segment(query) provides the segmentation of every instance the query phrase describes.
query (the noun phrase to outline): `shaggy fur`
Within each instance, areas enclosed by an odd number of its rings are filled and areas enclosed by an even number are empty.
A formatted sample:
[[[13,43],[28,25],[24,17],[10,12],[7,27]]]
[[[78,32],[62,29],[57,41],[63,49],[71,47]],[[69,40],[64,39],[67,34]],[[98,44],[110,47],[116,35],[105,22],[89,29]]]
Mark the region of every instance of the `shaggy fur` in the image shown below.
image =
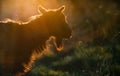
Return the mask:
[[[30,57],[34,49],[40,49],[42,50],[45,44],[45,41],[51,36],[55,36],[56,38],[57,43],[58,47],[61,45],[61,42],[63,38],[69,38],[71,34],[71,30],[65,20],[65,17],[62,12],[64,8],[65,7],[62,7],[58,9],[53,11],[47,11],[44,9],[40,8],[40,11],[44,14],[35,16],[35,19],[34,19],[30,21],[25,23],[21,23],[14,21],[1,21],[0,24],[0,58],[0,64],[4,67],[1,69],[5,72],[2,73],[12,72],[13,74],[21,71],[22,72],[24,68],[23,65],[23,63],[28,63],[30,59]]]

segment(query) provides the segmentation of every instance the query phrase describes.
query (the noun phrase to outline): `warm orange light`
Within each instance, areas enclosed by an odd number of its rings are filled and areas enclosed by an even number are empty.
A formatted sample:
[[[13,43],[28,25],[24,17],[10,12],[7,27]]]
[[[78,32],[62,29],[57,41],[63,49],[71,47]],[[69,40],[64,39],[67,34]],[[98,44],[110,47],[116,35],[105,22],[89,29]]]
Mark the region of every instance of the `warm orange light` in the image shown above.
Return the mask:
[[[58,2],[56,1],[58,0],[5,0],[7,1],[3,1],[1,4],[2,8],[0,8],[1,10],[1,18],[2,20],[6,18],[11,18],[9,19],[17,20],[28,21],[29,17],[34,15],[38,14],[38,6],[41,5],[48,9],[55,9],[55,7],[58,8],[59,6]]]

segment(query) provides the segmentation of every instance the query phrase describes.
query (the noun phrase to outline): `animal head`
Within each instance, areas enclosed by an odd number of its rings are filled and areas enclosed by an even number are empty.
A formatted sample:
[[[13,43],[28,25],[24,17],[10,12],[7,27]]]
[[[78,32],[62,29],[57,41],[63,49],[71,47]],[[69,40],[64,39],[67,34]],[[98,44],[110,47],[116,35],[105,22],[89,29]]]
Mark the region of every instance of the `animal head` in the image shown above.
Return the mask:
[[[65,17],[63,13],[61,12],[66,8],[63,6],[55,10],[48,11],[45,9],[41,7],[39,7],[39,12],[40,10],[43,15],[41,17],[43,21],[41,22],[45,23],[45,27],[46,26],[48,31],[50,35],[51,36],[55,36],[56,38],[56,42],[58,47],[60,47],[62,44],[62,39],[65,38],[69,38],[71,35],[71,30],[65,19]]]

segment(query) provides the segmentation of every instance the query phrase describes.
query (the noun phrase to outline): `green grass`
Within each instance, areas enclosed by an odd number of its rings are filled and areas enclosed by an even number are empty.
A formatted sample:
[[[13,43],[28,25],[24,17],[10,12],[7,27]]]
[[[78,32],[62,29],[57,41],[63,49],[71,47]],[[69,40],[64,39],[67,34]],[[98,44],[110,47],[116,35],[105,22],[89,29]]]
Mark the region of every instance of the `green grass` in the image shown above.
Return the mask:
[[[120,56],[120,45],[117,45],[114,47],[106,45],[99,45],[93,46],[89,44],[85,43],[79,44],[79,42],[76,46],[71,48],[65,55],[60,55],[65,53],[61,52],[58,54],[55,53],[51,50],[50,49],[44,52],[51,52],[51,53],[45,53],[36,59],[32,64],[31,70],[27,72],[25,76],[57,76],[115,76],[119,74],[120,70],[120,64],[119,60]],[[53,52],[52,56],[51,54]],[[70,51],[71,53],[68,52]],[[62,51],[64,51],[63,49]]]

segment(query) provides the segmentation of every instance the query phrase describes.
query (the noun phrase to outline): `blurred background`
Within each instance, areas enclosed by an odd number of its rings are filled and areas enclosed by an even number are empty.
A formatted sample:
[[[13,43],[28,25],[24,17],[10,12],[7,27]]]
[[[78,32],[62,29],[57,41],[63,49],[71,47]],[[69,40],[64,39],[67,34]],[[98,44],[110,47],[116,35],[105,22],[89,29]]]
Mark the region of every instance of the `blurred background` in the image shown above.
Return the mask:
[[[43,55],[38,58],[32,63],[32,67],[30,71],[25,75],[28,76],[44,76],[48,74],[48,75],[55,76],[119,76],[120,74],[120,23],[120,0],[0,0],[0,20],[5,20],[9,18],[13,20],[27,22],[31,16],[35,15],[40,14],[38,11],[38,6],[41,5],[45,8],[48,9],[56,9],[62,6],[63,4],[66,7],[63,13],[66,17],[66,19],[69,25],[72,30],[72,38],[73,39],[64,41],[64,47],[63,51],[59,54],[55,53],[54,52],[52,48],[47,50],[44,55]],[[48,61],[49,64],[43,62],[45,61],[43,60]],[[54,44],[50,44],[54,46]],[[52,51],[52,55],[51,57],[51,53]],[[51,41],[54,42],[54,41],[55,40]]]
[[[101,34],[101,29],[99,28],[105,28],[102,26],[107,25],[106,27],[111,26],[106,24],[108,23],[106,22],[114,23],[116,22],[112,22],[116,19],[112,20],[112,19],[119,15],[119,5],[120,1],[118,0],[84,0],[0,0],[0,20],[6,20],[8,18],[18,21],[28,21],[31,16],[39,14],[38,11],[38,6],[41,5],[47,9],[56,9],[63,5],[67,6],[64,12],[66,19],[68,23],[72,29],[73,30],[73,34],[72,34],[75,39],[75,40],[90,41],[92,40],[93,36],[97,35],[95,36],[97,37],[99,33],[99,35],[103,35],[103,33],[105,34],[106,32],[102,30],[103,31]]]

